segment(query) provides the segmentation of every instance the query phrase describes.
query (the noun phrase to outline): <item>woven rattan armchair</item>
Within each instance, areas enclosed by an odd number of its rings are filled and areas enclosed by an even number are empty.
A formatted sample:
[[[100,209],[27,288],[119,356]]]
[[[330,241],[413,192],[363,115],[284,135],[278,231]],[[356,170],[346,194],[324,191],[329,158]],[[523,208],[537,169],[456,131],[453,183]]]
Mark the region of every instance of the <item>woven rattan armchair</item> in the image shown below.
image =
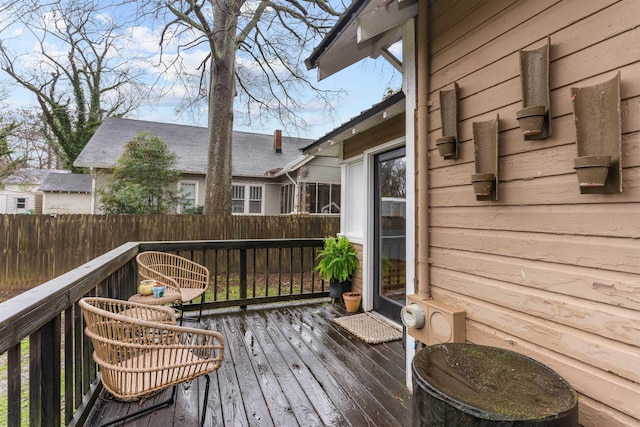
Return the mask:
[[[224,339],[218,332],[175,325],[174,311],[169,307],[153,306],[106,298],[91,297],[79,300],[86,324],[85,333],[91,339],[94,349],[93,358],[100,368],[101,381],[106,389],[117,399],[126,401],[137,400],[173,386],[170,399],[102,425],[112,425],[173,403],[177,384],[205,375],[206,381],[201,426],[205,419],[210,380],[208,374],[218,369],[222,363],[224,348]]]
[[[200,314],[199,312],[198,321],[200,319],[205,298],[204,295],[209,283],[209,272],[207,268],[186,258],[169,253],[153,251],[146,251],[137,255],[136,259],[138,267],[138,271],[141,279],[154,279],[159,282],[179,291],[181,296],[181,300],[184,304],[201,296]]]

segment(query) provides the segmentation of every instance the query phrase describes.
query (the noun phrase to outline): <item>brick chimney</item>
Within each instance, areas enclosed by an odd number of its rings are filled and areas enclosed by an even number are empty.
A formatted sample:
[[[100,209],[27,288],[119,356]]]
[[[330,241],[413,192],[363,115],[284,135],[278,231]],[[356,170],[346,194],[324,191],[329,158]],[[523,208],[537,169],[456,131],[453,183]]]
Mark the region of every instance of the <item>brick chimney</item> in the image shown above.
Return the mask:
[[[273,144],[275,153],[282,153],[282,131],[280,130],[275,130],[274,135],[274,142]]]

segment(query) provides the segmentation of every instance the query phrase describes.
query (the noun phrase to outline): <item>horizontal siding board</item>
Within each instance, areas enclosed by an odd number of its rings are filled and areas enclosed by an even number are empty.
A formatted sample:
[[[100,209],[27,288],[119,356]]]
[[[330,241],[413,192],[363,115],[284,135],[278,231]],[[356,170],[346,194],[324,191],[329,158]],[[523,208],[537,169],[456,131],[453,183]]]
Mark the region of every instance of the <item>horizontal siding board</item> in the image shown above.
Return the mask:
[[[340,168],[337,164],[332,166],[318,165],[314,165],[309,167],[307,176],[304,178],[300,178],[299,182],[329,183],[332,184],[340,184],[341,178],[341,172]]]
[[[579,420],[579,424],[584,427],[627,427],[637,425],[637,420],[619,412],[614,409],[584,395],[579,395],[579,407],[580,413]]]
[[[577,179],[575,174],[550,177],[543,177],[531,180],[523,180],[506,183],[500,182],[500,200],[491,202],[481,202],[476,200],[470,182],[470,177],[467,185],[443,188],[435,188],[430,190],[430,203],[433,207],[448,206],[490,206],[529,205],[586,204],[625,203],[633,202],[637,203],[640,199],[640,168],[628,168],[623,170],[623,185],[625,190],[621,193],[609,194],[605,196],[599,195],[580,194]]]
[[[456,41],[461,39],[481,27],[493,17],[512,7],[518,0],[506,0],[488,1],[466,0],[453,4],[450,2],[443,2],[435,3],[441,5],[445,4],[450,8],[447,12],[435,10],[430,10],[429,30],[429,34],[432,39],[431,46],[432,55],[436,55],[445,49],[452,48]],[[455,16],[456,22],[452,23],[452,16]]]
[[[441,55],[433,55],[432,60],[432,69],[431,88],[435,90],[445,86],[450,82],[459,80],[523,48],[529,48],[531,43],[543,40],[549,35],[578,22],[583,18],[590,16],[616,2],[617,0],[588,1],[576,0],[569,1],[548,1],[520,2],[519,7],[513,9],[513,14],[504,14],[502,26],[487,21],[481,34],[467,46],[456,45],[455,49],[451,48]],[[517,21],[523,24],[516,27]],[[523,13],[525,7],[529,12]],[[466,59],[467,53],[471,57]]]
[[[614,272],[590,268],[547,263],[535,260],[527,260],[491,254],[484,255],[449,249],[431,248],[430,260],[434,268],[457,272],[510,284],[528,287],[532,289],[578,298],[611,305],[634,310],[640,310],[640,284],[637,280],[637,276],[627,273]]]
[[[529,40],[535,40],[546,36],[549,26],[531,26],[529,22],[532,16],[542,16],[542,12],[550,9],[553,5],[561,2],[561,0],[538,0],[534,2],[521,2],[502,10],[485,20],[484,24],[465,34],[465,36],[454,43],[449,45],[447,49],[432,56],[431,69],[434,75],[447,68],[451,69],[460,66],[468,70],[468,74],[481,67],[501,58],[504,53],[516,51],[521,47],[524,39],[520,37],[514,37],[513,33],[524,31],[529,27]],[[467,61],[466,56],[473,56],[478,62]],[[459,26],[463,32],[465,21],[461,21]]]
[[[520,95],[511,97],[514,102],[499,108],[494,101],[482,99],[481,94],[472,96],[469,100],[460,100],[459,106],[461,118],[458,125],[459,137],[461,144],[461,155],[473,158],[473,146],[467,148],[466,143],[473,141],[472,125],[473,121],[480,121],[494,118],[497,113],[500,117],[500,151],[501,155],[524,149],[535,150],[551,145],[567,143],[575,143],[575,127],[573,119],[573,105],[571,99],[571,84],[551,91],[553,133],[550,138],[533,143],[522,138],[516,118],[516,113],[521,108]],[[640,80],[632,78],[636,75],[640,75],[640,61],[621,68],[621,99],[622,131],[623,135],[640,131],[640,122],[634,118],[634,113],[640,110]],[[435,149],[435,139],[441,135],[439,108],[430,114],[430,123],[431,135],[429,145],[430,149]],[[478,104],[485,104],[493,109],[478,116],[469,116],[465,109],[465,105],[472,102]],[[583,87],[601,83],[613,77],[615,73],[607,73],[586,80],[578,86]],[[505,135],[510,142],[507,146],[503,141]],[[513,147],[514,142],[518,148]]]
[[[637,315],[637,311],[610,306],[606,304],[592,302],[562,295],[551,295],[547,292],[524,287],[515,286],[488,279],[476,277],[462,273],[436,269],[432,270],[434,298],[437,289],[444,290],[457,294],[461,298],[465,297],[478,299],[484,302],[550,321],[596,335],[600,335],[608,337],[619,342],[635,346],[640,338],[640,319]],[[546,341],[543,345],[550,345]],[[498,322],[499,318],[493,321]]]
[[[489,329],[499,330],[510,338],[505,343],[527,342],[565,355],[580,353],[579,360],[584,364],[613,374],[628,379],[630,383],[638,383],[640,379],[640,374],[637,369],[637,352],[634,346],[622,344],[593,334],[586,333],[549,321],[542,321],[525,313],[519,313],[474,299],[465,298],[456,300],[456,305],[464,307],[468,317],[467,326],[482,324]]]
[[[506,182],[518,180],[532,180],[537,178],[564,175],[575,175],[574,166],[574,160],[577,156],[575,144],[563,144],[565,145],[552,146],[542,150],[533,150],[499,157],[499,178],[501,182]],[[447,168],[435,168],[430,171],[430,184],[431,188],[470,184],[471,175],[475,169],[473,158],[464,163],[458,163]],[[630,169],[640,167],[640,132],[623,137],[623,154],[622,161],[623,169],[632,170]],[[507,145],[504,141],[500,141],[500,146]]]
[[[461,250],[483,254],[492,254],[517,258],[542,261],[552,263],[571,265],[636,274],[640,274],[640,265],[638,261],[638,240],[621,238],[562,235],[491,230],[435,229],[431,228],[431,243],[433,247]]]
[[[482,66],[465,75],[456,79],[460,85],[461,98],[466,98],[500,82],[516,77],[520,74],[518,53],[519,49],[528,50],[540,47],[545,43],[547,34],[551,37],[550,59],[551,63],[550,82],[552,90],[574,84],[577,80],[578,73],[587,73],[593,76],[603,72],[595,72],[592,66],[583,67],[584,56],[590,54],[590,46],[599,50],[598,42],[612,36],[618,36],[630,32],[625,37],[635,38],[637,17],[640,13],[640,3],[631,0],[617,3],[577,22],[572,22],[554,31],[549,31],[537,39],[530,38],[525,30],[523,35],[513,34],[509,36],[519,40],[526,40],[529,44],[525,46],[518,46],[498,60]],[[620,68],[635,62],[635,53],[631,49],[622,50],[614,45],[615,52],[619,54]],[[436,91],[442,89],[437,82],[438,73],[433,73],[432,78],[432,90]],[[608,59],[604,64],[597,65],[596,69],[610,70]],[[440,107],[438,97],[431,95],[434,108]],[[616,26],[611,25],[611,19],[616,19]],[[579,68],[570,63],[580,64]],[[548,20],[543,24],[548,26]]]
[[[520,232],[609,237],[640,239],[640,220],[638,206],[634,204],[591,204],[578,206],[572,205],[505,206],[495,207],[486,206],[472,207],[434,207],[430,213],[430,227],[437,228],[495,230]]]

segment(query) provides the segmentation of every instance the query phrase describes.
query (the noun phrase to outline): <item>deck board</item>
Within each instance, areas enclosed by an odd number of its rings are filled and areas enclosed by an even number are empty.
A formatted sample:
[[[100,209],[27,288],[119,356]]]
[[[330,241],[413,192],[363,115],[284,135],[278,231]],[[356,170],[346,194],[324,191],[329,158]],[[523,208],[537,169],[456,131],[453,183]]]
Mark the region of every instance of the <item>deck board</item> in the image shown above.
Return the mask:
[[[207,403],[206,426],[397,426],[411,424],[411,394],[404,384],[405,373],[402,341],[370,345],[352,336],[331,321],[334,317],[346,314],[340,305],[316,303],[299,305],[280,305],[275,308],[220,313],[207,316],[204,320],[206,328],[219,331],[225,336],[225,356],[221,368],[211,375],[211,385]],[[178,386],[175,404],[129,422],[127,426],[137,427],[198,425],[205,386],[204,377]],[[140,402],[126,403],[115,401],[103,390],[89,419],[88,426],[94,426],[140,407]],[[147,400],[143,406],[167,397],[171,390],[166,391]]]

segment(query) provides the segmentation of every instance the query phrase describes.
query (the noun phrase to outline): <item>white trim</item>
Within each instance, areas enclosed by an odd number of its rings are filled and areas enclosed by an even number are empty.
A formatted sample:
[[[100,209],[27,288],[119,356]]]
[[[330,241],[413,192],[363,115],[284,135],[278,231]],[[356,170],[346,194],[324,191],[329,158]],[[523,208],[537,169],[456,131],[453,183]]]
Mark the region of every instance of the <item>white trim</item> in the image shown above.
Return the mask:
[[[373,241],[374,225],[374,190],[373,186],[374,178],[374,156],[407,145],[405,135],[364,151],[362,155],[356,156],[342,163],[341,198],[341,233],[345,234],[352,242],[363,245],[362,264],[360,268],[363,286],[362,293],[362,302],[363,310],[368,311],[372,310],[374,297],[373,286],[373,280],[374,275],[372,270],[374,265]],[[355,190],[352,185],[351,168],[362,164],[364,183],[364,206],[362,210],[361,233],[354,232],[346,213],[351,212],[351,205],[346,202],[351,196],[351,192]],[[412,176],[407,171],[407,182],[411,181]],[[410,151],[407,147],[407,163],[409,163]]]
[[[416,205],[415,188],[415,173],[416,169],[415,160],[415,121],[413,112],[417,109],[416,88],[417,77],[416,72],[416,28],[414,20],[410,20],[403,27],[403,63],[404,67],[402,87],[406,97],[406,122],[405,126],[407,159],[407,181],[406,225],[407,229],[406,238],[406,291],[407,295],[415,293],[415,227],[416,223],[415,212]],[[415,352],[415,340],[405,332],[405,362],[406,382],[407,388],[412,389],[412,363]],[[421,7],[426,5],[426,1]]]
[[[199,182],[196,180],[182,180],[182,179],[178,181],[178,188],[181,192],[182,190],[182,185],[185,184],[194,184],[195,188],[194,193],[194,201],[193,208],[197,207],[199,204],[198,196],[199,192]],[[177,208],[178,213],[182,213],[183,206],[182,202],[178,204],[178,210]]]
[[[366,311],[373,310],[374,294],[374,286],[373,282],[375,262],[375,254],[373,250],[374,244],[374,236],[375,232],[374,227],[375,222],[374,213],[374,177],[375,169],[374,156],[406,145],[406,138],[403,136],[377,146],[365,151],[365,160],[367,179],[366,223],[367,227],[365,235],[366,244],[363,248],[363,263],[366,267],[366,271],[363,267],[362,273],[363,275],[363,283],[369,283],[367,287],[363,286],[363,309]],[[409,158],[408,151],[405,157]]]
[[[233,215],[264,215],[266,202],[265,197],[265,184],[259,183],[244,183],[232,182],[232,186],[244,187],[243,212],[232,212]],[[257,187],[261,188],[261,211],[258,213],[249,213],[250,200],[250,191],[251,187]],[[233,199],[233,193],[232,195],[232,201]]]

